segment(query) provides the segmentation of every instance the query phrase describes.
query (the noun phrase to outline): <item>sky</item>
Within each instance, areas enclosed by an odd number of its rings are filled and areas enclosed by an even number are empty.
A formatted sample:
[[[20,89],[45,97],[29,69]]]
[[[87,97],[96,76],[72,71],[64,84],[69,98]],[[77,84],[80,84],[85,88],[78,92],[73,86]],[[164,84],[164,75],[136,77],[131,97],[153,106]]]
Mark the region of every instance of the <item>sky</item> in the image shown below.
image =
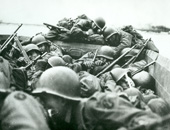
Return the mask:
[[[121,26],[126,25],[130,25],[141,27],[145,25],[162,25],[170,27],[170,0],[0,0],[0,21],[7,22],[19,23],[38,24],[43,24],[44,22],[54,24],[59,20],[65,17],[70,18],[74,18],[81,14],[86,14],[88,17],[93,19],[100,16],[106,20],[107,25]]]

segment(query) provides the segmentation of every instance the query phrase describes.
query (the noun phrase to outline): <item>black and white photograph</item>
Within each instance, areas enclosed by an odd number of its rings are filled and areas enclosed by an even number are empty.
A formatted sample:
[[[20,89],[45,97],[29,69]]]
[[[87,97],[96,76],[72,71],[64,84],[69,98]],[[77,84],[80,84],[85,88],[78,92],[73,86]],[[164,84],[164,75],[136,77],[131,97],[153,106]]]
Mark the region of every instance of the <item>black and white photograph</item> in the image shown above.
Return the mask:
[[[170,0],[0,0],[0,130],[170,130]]]

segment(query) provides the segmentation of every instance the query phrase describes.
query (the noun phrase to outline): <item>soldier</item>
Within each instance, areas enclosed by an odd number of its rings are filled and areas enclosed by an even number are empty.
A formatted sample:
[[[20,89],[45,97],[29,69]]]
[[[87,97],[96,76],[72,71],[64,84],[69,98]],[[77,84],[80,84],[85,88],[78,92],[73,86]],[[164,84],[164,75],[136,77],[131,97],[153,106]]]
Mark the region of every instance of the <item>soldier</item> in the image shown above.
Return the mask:
[[[115,93],[100,93],[96,92],[91,98],[87,99],[80,99],[80,90],[78,78],[76,74],[68,68],[62,67],[55,67],[48,70],[41,76],[38,84],[36,89],[33,93],[41,98],[46,104],[46,108],[50,108],[53,121],[56,121],[55,126],[56,124],[58,128],[63,129],[68,125],[72,125],[68,127],[71,129],[73,128],[78,130],[87,129],[89,130],[94,129],[100,126],[104,129],[118,128],[124,124],[131,126],[140,125],[141,120],[145,125],[151,121],[156,120],[153,118],[159,118],[159,116],[136,109],[132,105],[122,98],[118,97]],[[67,82],[61,80],[62,76],[66,76]],[[130,115],[136,115],[132,119]],[[62,120],[62,123],[56,123],[60,121]],[[72,110],[68,109],[72,106]],[[100,114],[96,114],[99,112],[100,110]],[[139,114],[140,112],[140,116],[136,116]],[[55,76],[57,78],[52,78]],[[70,87],[70,82],[72,84]],[[61,125],[64,123],[66,125]],[[107,120],[110,119],[110,122]],[[108,117],[112,116],[112,118]],[[55,102],[51,101],[54,100]],[[128,110],[131,109],[131,111]],[[121,107],[121,112],[120,110]]]
[[[57,56],[53,56],[49,58],[48,61],[47,68],[46,66],[47,69],[52,67],[59,66],[66,66],[66,62],[60,57]]]
[[[137,109],[126,99],[120,97],[115,93],[105,93],[97,92],[89,98],[85,99],[80,98],[80,85],[78,77],[75,72],[68,68],[64,67],[53,67],[53,68],[46,70],[41,76],[37,84],[36,83],[36,88],[33,92],[33,96],[37,97],[38,102],[30,96],[21,92],[14,92],[9,95],[5,100],[2,107],[0,116],[1,122],[2,130],[11,129],[13,130],[18,129],[44,129],[48,130],[49,128],[52,130],[54,129],[59,130],[71,129],[78,130],[98,130],[99,128],[103,130],[117,129],[121,127],[124,127],[128,129],[138,128],[137,130],[143,129],[144,130],[149,130],[153,123],[161,119],[158,115],[148,112]],[[148,126],[143,128],[142,126]],[[42,125],[39,124],[42,123]]]
[[[83,71],[82,71],[77,74],[79,74],[80,86],[81,90],[80,94],[81,92],[81,97],[88,97],[92,96],[95,92],[99,91],[100,93],[102,90],[100,84],[100,79],[93,75],[88,73],[89,72]]]
[[[90,20],[89,18],[85,19],[81,19],[77,20],[77,21],[71,29],[70,32],[70,36],[72,40],[80,42],[90,42],[94,44],[94,43],[103,44],[104,44],[104,42],[103,37],[99,34],[102,34],[102,31],[105,25],[105,20],[101,17],[99,17],[94,20]]]
[[[146,51],[145,53],[145,51],[141,52],[141,54],[136,58],[137,59],[132,62],[134,63],[130,63],[126,65],[127,62],[133,57],[139,54],[137,53],[140,53],[140,49],[132,49],[129,53],[122,58],[119,63],[120,66],[125,66],[122,68],[127,68],[132,72],[133,72],[139,69],[140,68],[145,67],[143,66],[147,65],[147,62],[144,60],[145,56]],[[122,55],[123,54],[131,49],[132,48],[124,48],[121,52],[120,54]]]
[[[142,35],[137,32],[132,26],[133,25],[128,25],[130,26],[126,26],[122,28],[122,30],[132,35],[133,37],[132,38],[132,42],[135,43],[139,43],[143,44],[141,43],[145,41]],[[153,41],[151,40],[150,40],[147,45],[146,48],[148,49],[156,52],[159,53],[159,49],[155,46]]]
[[[134,82],[131,78],[131,74],[129,70],[120,68],[115,68],[111,70],[110,73],[112,77],[112,78],[116,83],[116,84],[121,86],[123,89],[123,90],[127,90],[126,89],[135,87],[135,83]]]
[[[30,60],[34,60],[37,56],[41,54],[40,50],[37,45],[33,44],[29,44],[27,45],[26,45],[24,49],[25,49],[26,52],[30,59]]]
[[[38,34],[32,38],[32,43],[37,45],[42,53],[48,52],[46,53],[48,53],[47,57],[54,56],[55,55],[62,56],[63,50],[58,45],[54,45],[51,41],[47,40],[43,34],[41,33],[39,34]]]
[[[65,62],[69,64],[73,63],[73,58],[69,55],[63,55],[62,58]]]
[[[111,27],[106,27],[103,32],[103,35],[105,40],[108,45],[116,47],[116,53],[117,57],[119,55],[121,50],[127,47],[129,47],[133,46],[132,43],[132,35],[128,33],[121,30],[117,30]]]
[[[90,72],[91,74],[95,75],[99,73],[101,71],[113,61],[115,57],[115,53],[114,48],[113,48],[109,46],[102,46],[97,52],[96,59],[95,57],[94,61],[90,62],[85,63],[87,62],[82,63],[84,64],[84,68],[91,69]]]
[[[50,130],[50,129],[47,123],[47,120],[44,115],[47,112],[43,110],[43,108],[40,103],[31,96],[23,92],[17,91],[10,93],[6,92],[2,91],[4,92],[0,92],[1,94],[1,102],[0,121],[1,124],[0,129],[3,130],[44,130]],[[2,99],[3,96],[3,101]]]
[[[113,80],[114,80],[119,87],[120,85],[122,89],[123,87],[123,91],[129,88],[134,88],[134,87],[139,89],[143,95],[144,97],[145,102],[144,100],[145,104],[146,103],[153,98],[155,98],[157,97],[155,88],[155,81],[151,75],[147,72],[145,72],[143,71],[136,74],[132,76],[130,71],[127,69],[118,68],[114,68],[114,69],[110,71],[110,75],[111,75]],[[112,88],[114,90],[113,88],[118,88],[112,85],[110,88]]]
[[[151,75],[150,73],[149,75],[149,73],[145,71],[142,71],[132,76],[132,78],[134,82],[136,85],[136,86],[140,86],[141,91],[145,92],[144,93],[148,90],[154,91],[152,92],[156,94],[155,81],[155,80]]]
[[[163,117],[169,114],[170,114],[169,110],[170,108],[169,104],[167,103],[169,102],[167,102],[163,99],[159,97],[157,98],[151,99],[147,104],[149,107],[153,112],[158,114],[159,115]]]
[[[50,52],[50,50],[51,42],[45,39],[45,37],[41,34],[39,34],[33,37],[31,42],[34,44],[36,44],[39,48],[42,54],[46,52]]]
[[[137,42],[133,42],[132,39],[133,39],[133,35],[122,30],[118,30],[117,28],[117,30],[111,27],[106,27],[103,32],[103,35],[105,40],[107,44],[112,46],[116,47],[117,57],[123,49],[128,47],[132,47],[133,45],[137,44],[137,47],[135,48],[141,48],[143,45],[145,41],[146,40],[141,40]],[[149,41],[146,47],[147,49],[152,50],[158,52],[159,52],[155,45],[154,45],[152,41]]]
[[[80,84],[78,76],[74,71],[66,67],[54,67],[45,71],[41,76],[39,80],[36,85],[36,89],[33,92],[34,95],[40,97],[48,112],[52,122],[51,122],[53,129],[72,129],[70,125],[69,126],[71,113],[72,109],[72,107],[81,100],[80,95]]]

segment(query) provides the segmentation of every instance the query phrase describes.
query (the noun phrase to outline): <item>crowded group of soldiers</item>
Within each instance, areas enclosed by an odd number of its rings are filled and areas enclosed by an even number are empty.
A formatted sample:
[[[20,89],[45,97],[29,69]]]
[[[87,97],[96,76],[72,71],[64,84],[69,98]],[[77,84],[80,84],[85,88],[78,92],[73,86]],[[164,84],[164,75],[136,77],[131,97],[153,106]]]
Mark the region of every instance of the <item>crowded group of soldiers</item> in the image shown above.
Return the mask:
[[[86,15],[80,15],[75,19],[67,18],[61,19],[56,26],[44,23],[49,29],[49,33],[39,33],[32,37],[23,41],[17,37],[16,32],[9,37],[6,41],[1,43],[0,72],[1,85],[0,88],[0,129],[5,130],[94,130],[162,130],[168,127],[169,118],[165,118],[169,113],[169,104],[163,99],[157,95],[155,84],[155,80],[147,71],[147,67],[155,63],[155,61],[148,63],[145,60],[145,54],[148,49],[159,53],[159,51],[151,39],[145,40],[131,25],[120,29],[116,29],[112,27],[108,27],[104,19],[100,17],[93,20],[89,19]],[[91,44],[97,44],[101,46],[95,51],[88,51],[80,57],[76,58],[71,54],[67,53],[66,49],[56,44],[54,41],[58,41],[69,42],[71,47],[73,42]]]

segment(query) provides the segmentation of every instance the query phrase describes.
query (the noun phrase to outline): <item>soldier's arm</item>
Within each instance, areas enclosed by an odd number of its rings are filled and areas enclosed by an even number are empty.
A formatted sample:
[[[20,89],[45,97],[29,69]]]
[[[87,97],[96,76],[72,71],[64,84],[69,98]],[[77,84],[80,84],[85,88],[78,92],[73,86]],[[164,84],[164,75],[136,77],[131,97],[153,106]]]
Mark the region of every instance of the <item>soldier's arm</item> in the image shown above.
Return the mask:
[[[121,31],[120,34],[120,43],[115,49],[117,57],[123,49],[129,47],[133,46],[132,45],[132,35],[123,31]]]

